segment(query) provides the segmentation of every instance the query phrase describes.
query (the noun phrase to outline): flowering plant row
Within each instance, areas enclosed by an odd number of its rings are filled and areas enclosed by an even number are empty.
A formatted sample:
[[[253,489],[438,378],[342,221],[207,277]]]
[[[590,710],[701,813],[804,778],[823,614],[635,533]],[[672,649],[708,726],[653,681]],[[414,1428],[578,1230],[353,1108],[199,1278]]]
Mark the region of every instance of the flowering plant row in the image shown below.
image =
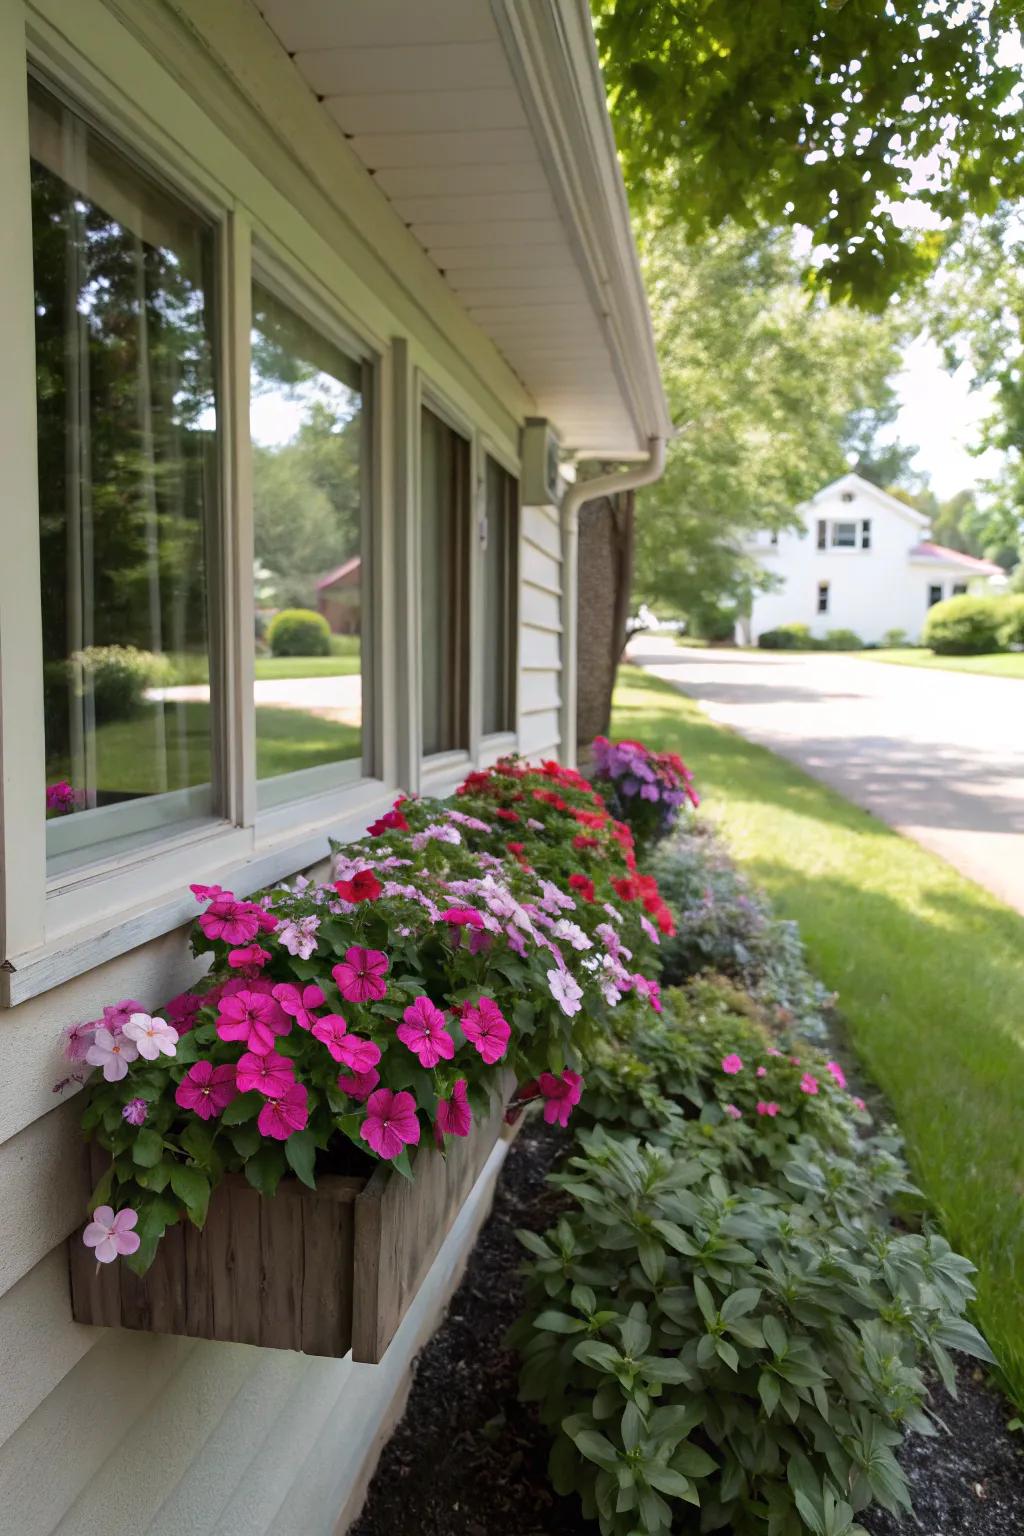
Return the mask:
[[[184,1217],[202,1226],[212,1190],[226,1173],[239,1171],[265,1196],[290,1172],[312,1188],[323,1171],[356,1171],[382,1159],[411,1177],[410,1153],[421,1143],[467,1136],[510,1069],[519,1084],[511,1112],[537,1098],[548,1121],[565,1123],[582,1092],[586,1062],[613,1009],[639,1015],[661,1007],[652,965],[655,945],[674,925],[652,879],[638,871],[630,834],[580,775],[549,762],[538,770],[509,759],[467,778],[452,802],[402,799],[355,844],[334,847],[333,879],[320,885],[302,877],[247,901],[215,886],[191,887],[203,907],[193,931],[193,949],[212,961],[203,983],[158,1007],[130,998],[105,1009],[103,1018],[65,1031],[68,1057],[96,1069],[86,1082],[83,1130],[110,1154],[111,1162],[94,1193],[84,1239],[102,1263],[123,1255],[143,1273],[166,1227]]]
[[[653,752],[642,743],[632,740],[613,742],[600,735],[592,744],[596,782],[617,816],[630,826],[641,849],[648,849],[670,832],[676,824],[682,807],[688,803],[696,810],[700,803],[690,770],[675,752]]]

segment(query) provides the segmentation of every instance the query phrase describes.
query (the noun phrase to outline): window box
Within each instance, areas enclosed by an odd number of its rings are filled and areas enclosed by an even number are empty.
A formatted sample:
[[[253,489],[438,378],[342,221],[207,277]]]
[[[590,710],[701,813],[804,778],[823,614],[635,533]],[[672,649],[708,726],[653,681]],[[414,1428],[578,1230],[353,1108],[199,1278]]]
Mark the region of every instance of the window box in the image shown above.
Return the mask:
[[[265,1200],[239,1175],[230,1175],[215,1189],[203,1230],[183,1222],[167,1230],[148,1273],[139,1278],[123,1264],[98,1265],[76,1235],[70,1242],[72,1315],[80,1323],[213,1339],[339,1358],[351,1351],[356,1362],[379,1364],[501,1134],[505,1099],[515,1082],[508,1072],[490,1115],[464,1140],[450,1141],[445,1158],[433,1146],[422,1145],[414,1160],[415,1178],[410,1182],[381,1164],[368,1179],[322,1176],[315,1191],[294,1180],[283,1181],[276,1195]],[[88,1146],[93,1180],[103,1171],[104,1153]]]

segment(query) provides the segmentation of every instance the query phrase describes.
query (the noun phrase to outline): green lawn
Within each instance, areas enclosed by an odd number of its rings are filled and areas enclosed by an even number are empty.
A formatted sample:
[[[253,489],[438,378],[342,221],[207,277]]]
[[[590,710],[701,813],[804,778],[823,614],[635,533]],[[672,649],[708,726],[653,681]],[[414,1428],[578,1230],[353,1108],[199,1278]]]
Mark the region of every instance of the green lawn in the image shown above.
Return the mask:
[[[709,722],[699,707],[667,684],[623,667],[615,700],[614,733],[679,751],[694,772],[705,812],[720,824],[741,866],[770,893],[781,915],[799,921],[813,969],[835,991],[860,1059],[894,1107],[916,1172],[954,1244],[978,1265],[978,1316],[1018,1401],[1024,1397],[1024,919],[942,862],[776,756]]]
[[[881,649],[856,653],[859,659],[941,670],[949,670],[1005,677],[1024,678],[1024,652],[999,653],[971,656],[939,656],[924,648]]]
[[[358,674],[361,666],[360,655],[356,653],[323,657],[258,657],[255,662],[255,678],[259,680],[333,676]]]
[[[96,733],[96,751],[100,788],[109,792],[130,795],[152,794],[164,789],[173,790],[209,781],[210,728],[208,703],[192,702],[168,710],[168,784],[161,783],[157,741],[149,706],[129,718],[100,726]],[[260,779],[359,756],[362,735],[357,727],[323,719],[298,710],[260,706],[256,711],[257,772]],[[52,760],[47,763],[47,783],[73,778],[69,761]],[[185,729],[180,735],[175,727],[179,709],[184,713]]]

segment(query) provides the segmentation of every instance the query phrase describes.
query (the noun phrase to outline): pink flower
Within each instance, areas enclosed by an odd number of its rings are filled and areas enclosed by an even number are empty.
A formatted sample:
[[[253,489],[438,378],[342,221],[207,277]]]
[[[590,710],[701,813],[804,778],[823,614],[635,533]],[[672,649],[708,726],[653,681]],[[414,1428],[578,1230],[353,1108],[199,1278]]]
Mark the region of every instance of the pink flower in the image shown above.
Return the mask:
[[[360,1135],[382,1159],[388,1160],[398,1157],[404,1146],[418,1144],[420,1137],[420,1128],[414,1096],[406,1091],[395,1092],[385,1087],[372,1092],[367,1102],[366,1116],[360,1128]]]
[[[312,1036],[325,1045],[333,1058],[338,1062],[342,1059],[340,1047],[343,1039],[347,1032],[347,1023],[341,1014],[328,1014],[319,1018],[312,1024]]]
[[[260,1111],[257,1124],[261,1134],[272,1139],[285,1140],[295,1132],[304,1129],[308,1120],[308,1098],[306,1086],[292,1082],[276,1097],[270,1097]]]
[[[559,1005],[563,1013],[570,1017],[579,1012],[581,1007],[582,989],[576,980],[567,970],[551,969],[546,972],[550,994]]]
[[[462,908],[451,908],[441,912],[441,921],[445,922],[454,926],[464,926],[476,928],[481,928],[485,925],[483,915],[476,909],[466,907]]]
[[[191,1110],[203,1120],[207,1120],[222,1113],[223,1109],[237,1096],[236,1071],[234,1064],[214,1066],[209,1060],[200,1060],[190,1068],[175,1091],[175,1102],[182,1108]]]
[[[289,983],[281,983],[273,987],[272,995],[286,1014],[292,1017],[301,1029],[311,1030],[316,1017],[312,1010],[323,1005],[326,1000],[322,989],[315,984],[308,984],[302,987]]]
[[[145,1012],[144,1005],[136,1000],[126,999],[115,1005],[103,1007],[103,1024],[111,1033],[116,1034],[122,1030],[133,1014]]]
[[[175,1057],[178,1038],[178,1032],[162,1018],[142,1012],[135,1012],[123,1027],[123,1035],[137,1046],[139,1055],[148,1061],[155,1061],[161,1054],[171,1057]]]
[[[107,1028],[97,1027],[93,1042],[86,1051],[85,1060],[89,1065],[101,1067],[106,1081],[112,1082],[122,1080],[127,1074],[129,1063],[137,1059],[139,1052],[134,1042],[120,1034],[114,1035]]]
[[[380,951],[354,946],[347,950],[344,960],[333,967],[332,974],[344,999],[356,1003],[382,999],[386,995],[387,987],[384,977],[389,967],[388,955]]]
[[[80,1062],[86,1060],[87,1053],[93,1041],[96,1031],[100,1027],[96,1021],[69,1025],[62,1031],[61,1038],[62,1051],[66,1059],[71,1062]]]
[[[801,1091],[809,1095],[817,1095],[819,1088],[818,1080],[811,1073],[805,1073],[802,1078],[799,1085]]]
[[[439,1142],[445,1134],[464,1138],[469,1134],[472,1122],[472,1112],[467,1099],[467,1084],[465,1079],[458,1079],[453,1086],[451,1098],[438,1100],[435,1127]]]
[[[220,940],[233,946],[249,944],[260,930],[261,925],[257,909],[250,903],[238,901],[227,892],[214,898],[206,912],[200,915],[198,922],[205,936],[211,940]]]
[[[381,1058],[381,1049],[375,1042],[348,1033],[339,1043],[336,1059],[349,1068],[356,1077],[363,1078],[375,1069]]]
[[[273,1048],[275,1037],[289,1033],[291,1025],[276,999],[265,992],[247,988],[222,997],[216,1025],[219,1038],[228,1041],[244,1041],[250,1050],[257,1053],[265,1053]]]
[[[76,793],[68,781],[62,780],[56,782],[52,785],[46,787],[45,796],[46,810],[60,814],[66,814],[74,810],[76,802]]]
[[[184,992],[169,1000],[164,1006],[164,1012],[169,1020],[175,1027],[180,1035],[188,1032],[194,1025],[196,1015],[202,1005],[202,999],[192,992]]]
[[[444,1015],[426,996],[420,996],[403,1013],[403,1023],[399,1025],[396,1032],[397,1036],[418,1058],[422,1067],[433,1068],[441,1059],[450,1060],[455,1054],[454,1040],[445,1027]]]
[[[138,1127],[144,1123],[148,1114],[148,1106],[143,1099],[137,1097],[127,1101],[122,1110],[122,1119],[132,1126]]]
[[[285,922],[278,933],[279,942],[292,955],[308,960],[315,951],[317,946],[316,934],[322,920],[314,914]]]
[[[775,1117],[779,1112],[779,1104],[773,1101],[768,1102],[764,1101],[759,1101],[756,1106],[757,1114],[763,1116]]]
[[[723,1106],[724,1112],[730,1119],[738,1120],[742,1117],[742,1113],[735,1104],[728,1103]]]
[[[262,1054],[247,1052],[240,1057],[236,1067],[236,1081],[239,1092],[257,1091],[268,1098],[280,1098],[295,1079],[294,1063],[273,1051]]]
[[[504,1055],[511,1035],[510,1027],[497,1004],[491,998],[481,997],[475,1007],[467,1007],[463,1012],[461,1021],[464,1037],[474,1045],[486,1064],[494,1064]]]
[[[226,892],[218,885],[190,884],[189,888],[199,903],[209,902],[223,895],[231,899],[232,893]]]
[[[582,1093],[583,1079],[579,1074],[566,1069],[559,1077],[549,1073],[541,1073],[537,1080],[537,1085],[545,1100],[543,1113],[545,1121],[550,1124],[558,1123],[564,1128],[567,1124],[573,1107],[578,1103]]]
[[[826,1070],[841,1089],[845,1089],[847,1085],[846,1077],[840,1064],[834,1061],[830,1061],[826,1063]]]
[[[743,1070],[743,1062],[741,1057],[736,1053],[730,1053],[723,1058],[721,1062],[721,1066],[724,1073],[728,1075],[735,1075]]]
[[[360,1102],[365,1102],[373,1091],[380,1079],[380,1074],[373,1067],[363,1072],[356,1072],[349,1075],[338,1075],[337,1086],[348,1095]]]
[[[140,1237],[132,1230],[138,1222],[138,1214],[134,1209],[125,1208],[115,1213],[110,1205],[101,1205],[94,1211],[92,1220],[83,1231],[83,1243],[94,1250],[97,1261],[101,1263],[110,1263],[120,1255],[128,1255],[137,1251],[140,1246]]]
[[[865,1101],[861,1098],[853,1095],[851,1102],[856,1110],[862,1113],[866,1112],[867,1108]]]
[[[757,1067],[755,1076],[758,1078],[763,1078],[767,1073],[767,1069],[763,1065]]]
[[[228,964],[234,968],[258,969],[267,964],[271,958],[271,953],[254,942],[244,947],[230,950],[228,956]]]

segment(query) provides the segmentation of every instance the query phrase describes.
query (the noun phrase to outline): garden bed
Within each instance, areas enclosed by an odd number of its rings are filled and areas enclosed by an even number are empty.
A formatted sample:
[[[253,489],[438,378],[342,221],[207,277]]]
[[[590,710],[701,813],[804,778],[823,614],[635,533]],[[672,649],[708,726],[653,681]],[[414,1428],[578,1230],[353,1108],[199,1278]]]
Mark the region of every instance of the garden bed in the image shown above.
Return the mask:
[[[597,1525],[583,1518],[576,1498],[561,1498],[552,1491],[547,1470],[549,1439],[531,1408],[517,1400],[518,1361],[501,1340],[523,1305],[523,1286],[516,1272],[524,1251],[515,1236],[516,1229],[544,1230],[556,1216],[562,1201],[543,1181],[567,1148],[568,1137],[530,1121],[510,1151],[498,1183],[493,1213],[482,1231],[443,1324],[418,1358],[406,1413],[382,1455],[362,1513],[351,1528],[350,1536],[403,1536],[414,1527],[421,1536],[595,1536]],[[1008,1406],[972,1361],[959,1364],[959,1399],[953,1400],[936,1387],[936,1409],[949,1432],[932,1439],[910,1436],[902,1455],[920,1524],[874,1509],[859,1518],[872,1536],[1004,1536],[1024,1528],[1024,1439],[1007,1430]]]

